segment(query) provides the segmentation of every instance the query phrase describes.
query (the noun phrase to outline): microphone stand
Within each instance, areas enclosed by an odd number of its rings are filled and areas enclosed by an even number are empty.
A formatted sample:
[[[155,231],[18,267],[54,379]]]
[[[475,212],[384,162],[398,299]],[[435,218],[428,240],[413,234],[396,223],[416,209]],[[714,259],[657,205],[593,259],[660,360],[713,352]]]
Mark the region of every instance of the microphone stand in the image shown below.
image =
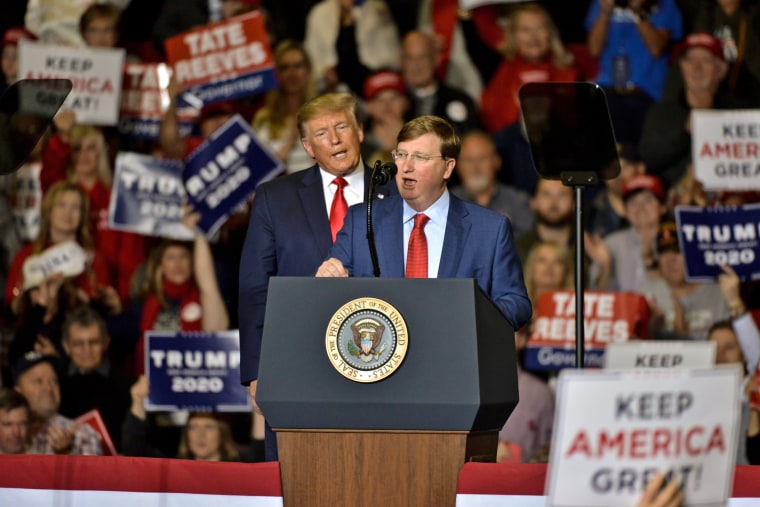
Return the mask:
[[[367,216],[367,230],[366,237],[368,241],[374,276],[379,278],[380,274],[380,271],[374,235],[372,216],[372,206],[377,173],[381,166],[381,161],[379,160],[375,162],[375,163],[370,176],[367,192],[365,197]]]

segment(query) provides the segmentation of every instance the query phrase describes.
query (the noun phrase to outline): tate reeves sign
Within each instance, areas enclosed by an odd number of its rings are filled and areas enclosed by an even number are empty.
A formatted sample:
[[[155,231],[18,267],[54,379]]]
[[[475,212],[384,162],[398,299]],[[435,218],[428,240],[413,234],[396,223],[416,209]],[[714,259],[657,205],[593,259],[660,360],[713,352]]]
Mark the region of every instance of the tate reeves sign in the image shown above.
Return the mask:
[[[258,11],[188,31],[166,40],[165,45],[168,62],[172,66],[175,80],[191,94],[201,100],[204,104],[243,97],[268,90],[277,85],[273,60],[262,18]]]
[[[586,366],[602,367],[604,350],[607,344],[627,341],[633,338],[648,338],[649,308],[644,296],[632,293],[604,292],[585,291],[584,296],[584,319],[585,357]],[[555,370],[575,366],[575,297],[573,291],[555,291],[539,295],[536,316],[532,325],[525,355],[525,365],[527,369],[544,370]]]

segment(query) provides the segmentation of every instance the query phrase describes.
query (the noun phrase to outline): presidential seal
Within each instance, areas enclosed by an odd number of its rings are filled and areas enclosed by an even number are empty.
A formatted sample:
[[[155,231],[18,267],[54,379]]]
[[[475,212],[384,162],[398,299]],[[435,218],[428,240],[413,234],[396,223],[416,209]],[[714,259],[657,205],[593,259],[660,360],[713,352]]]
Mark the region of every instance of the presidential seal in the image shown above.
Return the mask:
[[[377,382],[391,375],[402,363],[406,355],[408,344],[407,327],[403,318],[396,309],[385,301],[374,298],[360,298],[351,301],[342,306],[331,318],[326,333],[325,342],[327,355],[334,368],[342,375],[352,381],[366,383]]]

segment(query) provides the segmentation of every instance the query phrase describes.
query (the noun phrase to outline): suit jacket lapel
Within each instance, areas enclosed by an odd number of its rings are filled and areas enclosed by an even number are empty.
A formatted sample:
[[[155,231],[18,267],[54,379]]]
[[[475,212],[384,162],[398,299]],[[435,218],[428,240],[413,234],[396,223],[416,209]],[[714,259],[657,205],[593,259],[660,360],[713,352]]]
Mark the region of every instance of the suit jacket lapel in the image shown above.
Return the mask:
[[[381,273],[381,277],[390,277],[397,278],[405,276],[405,270],[403,254],[403,228],[399,227],[403,221],[401,200],[399,196],[392,196],[375,202],[373,207],[375,239],[378,252]]]
[[[465,218],[469,214],[461,200],[450,194],[450,203],[438,274],[438,278],[452,278],[456,276],[458,266],[471,229],[471,222]]]
[[[326,208],[321,176],[318,166],[314,166],[304,171],[304,175],[301,181],[301,187],[298,189],[301,202],[303,206],[306,220],[317,244],[320,249],[325,252],[329,250],[332,244],[332,240]]]

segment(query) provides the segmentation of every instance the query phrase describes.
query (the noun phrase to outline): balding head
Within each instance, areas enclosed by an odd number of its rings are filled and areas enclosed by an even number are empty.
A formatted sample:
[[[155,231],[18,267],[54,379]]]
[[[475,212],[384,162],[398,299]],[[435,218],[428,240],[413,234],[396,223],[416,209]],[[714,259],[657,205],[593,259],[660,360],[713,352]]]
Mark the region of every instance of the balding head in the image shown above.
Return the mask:
[[[401,62],[401,66],[404,79],[408,87],[412,89],[424,88],[433,84],[435,80],[434,76],[434,72],[438,57],[433,38],[429,35],[419,31],[411,31],[404,37],[402,45]]]

